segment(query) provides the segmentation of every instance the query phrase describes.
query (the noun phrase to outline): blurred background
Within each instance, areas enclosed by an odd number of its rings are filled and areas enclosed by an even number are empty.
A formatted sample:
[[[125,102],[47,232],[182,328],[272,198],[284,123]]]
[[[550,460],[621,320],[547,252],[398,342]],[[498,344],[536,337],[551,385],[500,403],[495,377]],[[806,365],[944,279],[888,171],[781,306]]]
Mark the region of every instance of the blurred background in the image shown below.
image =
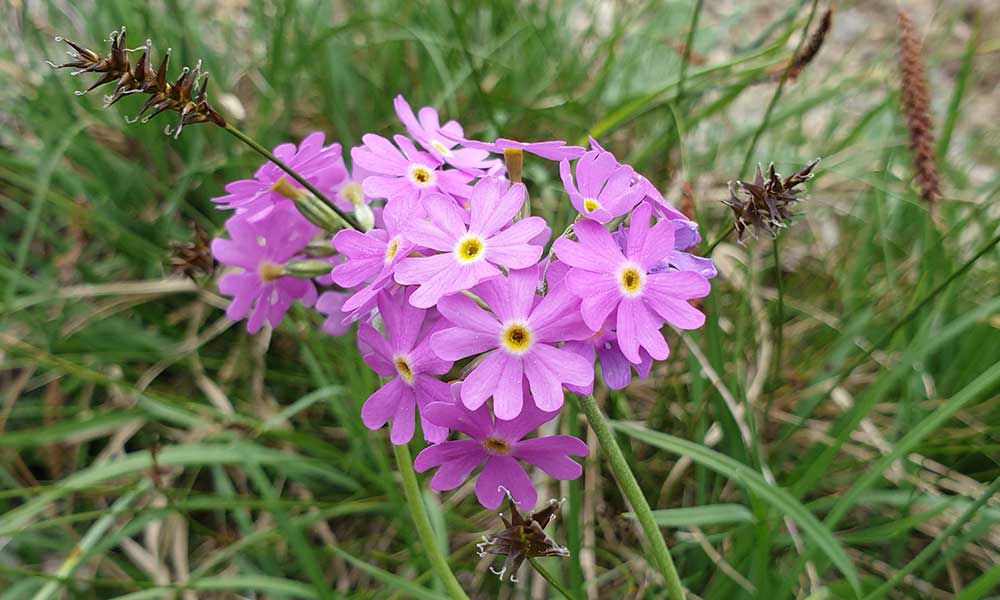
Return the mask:
[[[901,598],[1000,598],[1000,500],[994,484],[1000,474],[1000,255],[993,245],[1000,221],[1000,104],[997,99],[1000,7],[994,2],[771,0],[553,2],[325,1],[6,1],[0,4],[0,598],[436,598],[438,592],[400,497],[386,432],[364,429],[359,406],[378,384],[347,337],[330,339],[319,331],[320,316],[298,309],[275,331],[253,336],[229,321],[209,275],[188,278],[171,273],[170,246],[195,241],[195,226],[215,234],[225,218],[210,203],[228,181],[249,177],[261,160],[214,125],[188,126],[176,141],[162,132],[175,115],[128,125],[142,103],[132,97],[104,111],[101,88],[82,98],[73,94],[94,80],[47,67],[65,56],[59,35],[106,54],[108,33],[125,24],[130,48],[152,39],[155,62],[171,47],[171,77],[200,60],[211,76],[209,99],[236,125],[269,148],[320,129],[349,149],[365,132],[402,133],[390,103],[397,93],[461,122],[470,137],[585,142],[588,135],[643,173],[701,225],[704,252],[732,224],[725,185],[771,162],[785,176],[822,157],[797,216],[777,241],[724,239],[712,252],[720,273],[704,306],[709,323],[697,333],[667,335],[674,354],[646,380],[599,398],[606,413],[713,449],[697,459],[678,449],[620,437],[694,599],[855,597],[843,571],[832,566],[833,544],[848,555],[865,591]],[[575,598],[660,598],[662,589],[610,474],[594,452],[578,481],[549,486],[540,496],[568,499],[550,532],[573,556],[542,560]],[[426,499],[461,584],[476,598],[555,598],[557,594],[525,565],[520,583],[500,582],[474,550],[480,536],[501,526],[495,513],[480,509],[467,486]],[[924,46],[943,195],[936,225],[915,185],[900,97],[896,9],[906,9]],[[563,226],[572,216],[554,164],[528,159],[524,171],[536,212]],[[807,22],[813,32],[829,7],[833,24],[815,60],[777,90]],[[587,425],[568,409],[558,427],[587,439]],[[817,517],[825,536],[794,526],[802,510]]]

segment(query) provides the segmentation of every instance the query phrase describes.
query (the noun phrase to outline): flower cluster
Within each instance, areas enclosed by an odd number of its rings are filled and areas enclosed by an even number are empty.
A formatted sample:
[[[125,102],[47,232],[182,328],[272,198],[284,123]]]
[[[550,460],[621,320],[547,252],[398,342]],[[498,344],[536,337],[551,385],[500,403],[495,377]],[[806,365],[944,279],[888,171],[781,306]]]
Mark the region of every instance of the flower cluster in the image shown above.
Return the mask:
[[[442,122],[436,110],[425,106],[415,113],[401,95],[393,104],[407,135],[363,135],[361,145],[350,149],[351,168],[346,167],[339,144],[327,145],[321,132],[306,137],[299,145],[281,144],[273,154],[368,230],[324,231],[301,207],[318,200],[270,162],[258,169],[253,178],[230,183],[216,203],[233,214],[225,224],[230,238],[213,240],[212,253],[228,269],[219,281],[219,292],[233,297],[227,316],[239,320],[249,313],[247,329],[254,333],[266,322],[275,327],[295,299],[325,315],[324,331],[337,336],[357,322],[357,343],[366,363],[385,383],[362,405],[361,420],[372,430],[388,425],[392,444],[410,443],[418,425],[428,445],[415,459],[416,471],[436,470],[430,484],[436,491],[457,488],[478,470],[474,493],[485,507],[497,508],[507,492],[526,512],[533,508],[538,496],[524,465],[531,465],[558,479],[577,479],[582,468],[572,457],[587,456],[587,446],[576,437],[532,433],[558,416],[566,390],[583,395],[593,391],[596,359],[605,383],[616,390],[629,385],[633,371],[645,378],[654,360],[665,360],[670,351],[661,329],[666,323],[683,330],[701,327],[705,316],[688,302],[706,295],[715,272],[711,261],[685,252],[699,241],[696,225],[670,206],[652,183],[592,140],[588,149],[556,141],[527,143],[501,138],[489,143],[467,139],[457,121]],[[528,193],[518,173],[524,152],[557,163],[567,197],[579,216],[551,246],[552,228],[542,217],[527,215]]]

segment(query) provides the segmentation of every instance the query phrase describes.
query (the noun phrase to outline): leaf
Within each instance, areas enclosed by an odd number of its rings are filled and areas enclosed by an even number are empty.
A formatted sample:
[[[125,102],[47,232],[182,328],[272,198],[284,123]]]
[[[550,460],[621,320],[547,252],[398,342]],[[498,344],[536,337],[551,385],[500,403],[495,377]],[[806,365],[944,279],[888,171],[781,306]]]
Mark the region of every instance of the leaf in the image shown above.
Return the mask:
[[[661,526],[678,528],[695,527],[733,523],[751,523],[755,521],[753,514],[745,506],[738,504],[715,504],[711,505],[657,510],[652,511],[656,523]],[[626,517],[635,519],[634,513],[626,513]]]
[[[788,492],[782,488],[767,483],[760,474],[749,467],[729,457],[701,445],[667,434],[650,430],[635,424],[613,421],[612,427],[640,441],[678,455],[685,456],[718,473],[741,483],[770,504],[782,514],[794,520],[831,561],[845,576],[856,593],[860,594],[860,585],[857,573],[851,561],[834,535],[816,517]]]

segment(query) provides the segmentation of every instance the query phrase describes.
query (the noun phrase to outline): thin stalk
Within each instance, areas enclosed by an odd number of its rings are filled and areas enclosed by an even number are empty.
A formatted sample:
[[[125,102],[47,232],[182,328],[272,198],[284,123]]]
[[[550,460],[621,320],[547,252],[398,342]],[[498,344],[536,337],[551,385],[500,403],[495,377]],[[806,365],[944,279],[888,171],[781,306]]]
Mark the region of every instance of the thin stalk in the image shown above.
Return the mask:
[[[408,445],[393,445],[396,462],[403,481],[403,487],[408,508],[416,527],[419,539],[435,573],[444,586],[448,596],[454,600],[469,600],[449,566],[446,558],[439,547],[427,513],[413,467],[411,456]]]
[[[655,521],[650,507],[611,430],[593,395],[578,396],[582,408],[607,458],[612,471],[623,494],[631,506],[648,540],[655,563],[665,580],[670,600],[685,600],[684,590],[662,533]]]
[[[777,312],[775,326],[775,346],[774,375],[780,378],[781,361],[782,357],[783,335],[784,309],[783,286],[780,259],[779,242],[778,237],[773,237],[773,262],[775,273],[775,277],[777,296]]]
[[[246,134],[227,123],[224,127],[225,130],[284,171],[299,183],[307,190],[319,199],[326,203],[343,223],[344,227],[361,231],[362,229],[352,216],[345,213],[314,186],[303,177],[279,159],[268,150]]]
[[[574,600],[573,596],[557,581],[546,571],[536,559],[532,557],[528,557],[528,560],[533,569],[541,575],[561,596],[567,600]]]
[[[692,50],[692,46],[697,28],[702,7],[702,0],[696,0],[692,13],[689,29],[684,47],[677,88],[677,93],[676,102],[680,103],[683,96],[685,80]]]

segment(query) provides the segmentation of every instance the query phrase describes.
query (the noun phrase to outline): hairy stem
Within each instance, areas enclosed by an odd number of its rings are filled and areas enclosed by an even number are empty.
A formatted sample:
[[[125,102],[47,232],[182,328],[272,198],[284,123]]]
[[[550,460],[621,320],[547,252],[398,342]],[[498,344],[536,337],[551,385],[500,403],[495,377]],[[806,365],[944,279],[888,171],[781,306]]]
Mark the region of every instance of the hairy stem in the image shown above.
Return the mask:
[[[593,395],[579,396],[580,404],[591,427],[594,431],[622,492],[634,511],[649,543],[655,564],[665,579],[669,600],[684,600],[685,596],[681,582],[662,533],[655,521],[650,507],[611,430]]]
[[[438,546],[421,494],[413,467],[411,456],[408,445],[393,445],[397,466],[402,477],[403,487],[408,508],[416,527],[419,539],[437,577],[443,584],[448,595],[453,600],[469,600],[448,564],[445,556]]]
[[[229,133],[284,171],[299,183],[307,190],[319,199],[326,203],[343,223],[343,227],[358,230],[363,230],[352,216],[345,213],[340,209],[314,186],[303,177],[279,159],[268,150],[246,134],[227,123],[223,128]]]

